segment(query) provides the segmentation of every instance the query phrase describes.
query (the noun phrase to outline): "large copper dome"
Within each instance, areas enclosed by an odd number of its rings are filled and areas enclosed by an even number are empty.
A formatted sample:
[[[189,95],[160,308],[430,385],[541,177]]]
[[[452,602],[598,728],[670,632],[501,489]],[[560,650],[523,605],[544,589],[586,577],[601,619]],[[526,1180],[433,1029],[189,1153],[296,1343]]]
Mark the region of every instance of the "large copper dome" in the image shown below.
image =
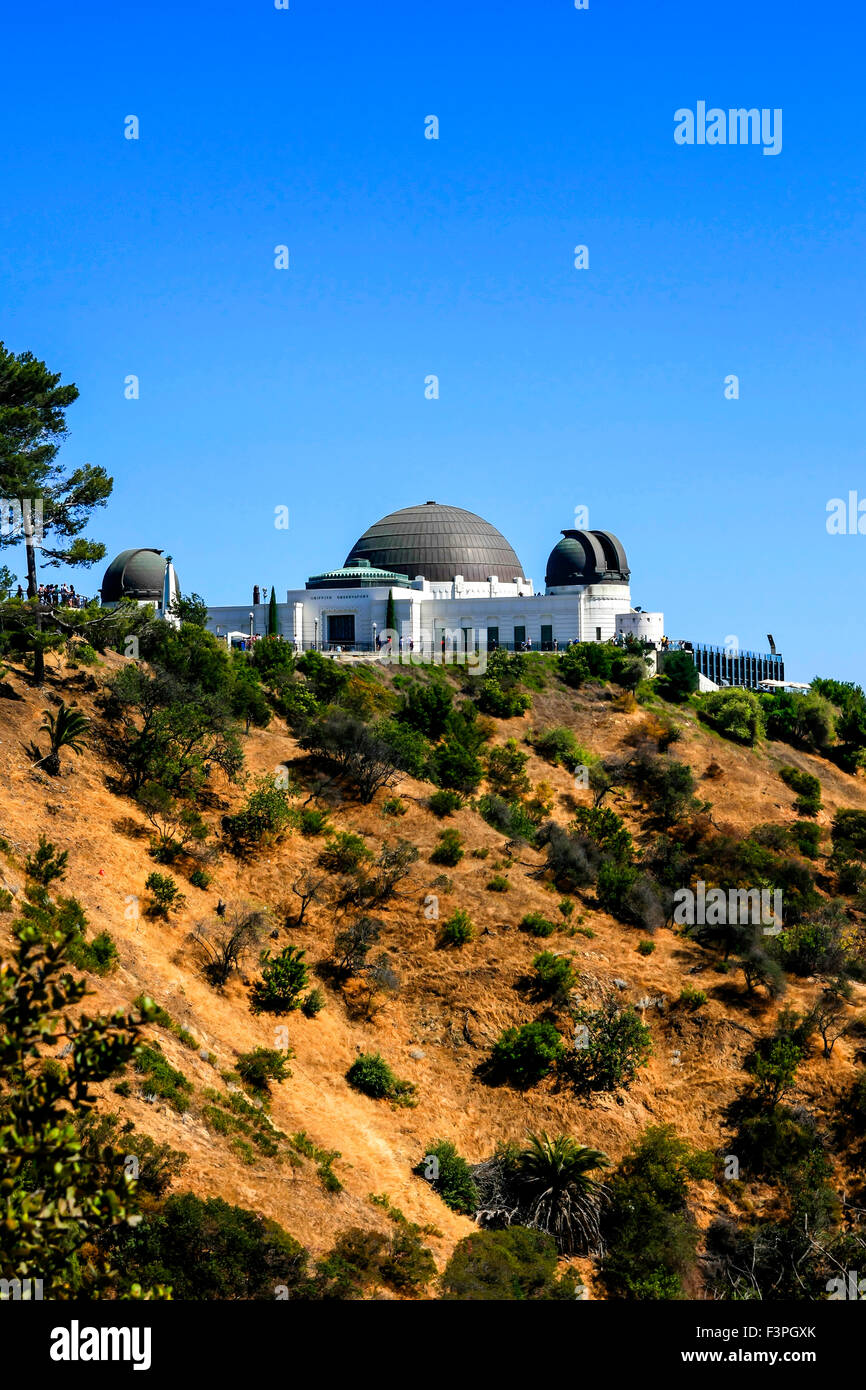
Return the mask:
[[[450,581],[458,574],[468,581],[483,582],[492,576],[509,583],[524,577],[522,566],[512,547],[496,528],[479,516],[463,509],[430,501],[391,513],[374,524],[356,542],[345,561],[347,566],[359,560],[366,560],[375,568],[402,574],[413,580],[419,575],[430,581]]]

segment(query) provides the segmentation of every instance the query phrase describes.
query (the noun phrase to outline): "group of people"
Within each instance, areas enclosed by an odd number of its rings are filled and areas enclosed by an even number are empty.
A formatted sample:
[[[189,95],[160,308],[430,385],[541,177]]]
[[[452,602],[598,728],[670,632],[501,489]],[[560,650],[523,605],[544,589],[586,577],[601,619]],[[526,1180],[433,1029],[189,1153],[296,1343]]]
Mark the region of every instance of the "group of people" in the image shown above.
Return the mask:
[[[89,600],[83,595],[78,594],[73,585],[61,584],[39,584],[37,592],[40,606],[82,608],[86,607]],[[26,599],[27,595],[22,585],[18,584],[15,597],[19,599]]]
[[[390,654],[393,647],[393,639],[390,635],[384,638],[381,634],[377,634],[375,641],[375,646],[377,651],[384,650]],[[414,639],[411,638],[405,643],[402,634],[398,639],[398,649],[401,654],[406,649],[410,652],[414,652]]]
[[[671,639],[667,636],[663,635],[660,642],[660,649],[663,651],[692,650],[692,643],[687,641]]]

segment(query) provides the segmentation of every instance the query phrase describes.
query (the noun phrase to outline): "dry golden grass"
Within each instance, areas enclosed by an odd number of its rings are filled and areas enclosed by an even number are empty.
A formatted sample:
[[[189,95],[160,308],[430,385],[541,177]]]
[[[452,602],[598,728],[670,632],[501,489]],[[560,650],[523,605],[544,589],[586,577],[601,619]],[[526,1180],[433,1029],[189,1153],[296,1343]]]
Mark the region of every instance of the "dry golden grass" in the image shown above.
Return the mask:
[[[304,1130],[319,1147],[341,1151],[335,1166],[344,1192],[327,1195],[309,1162],[297,1169],[258,1157],[250,1166],[201,1120],[198,1100],[187,1117],[104,1086],[101,1104],[190,1156],[179,1186],[250,1207],[275,1219],[318,1254],[349,1224],[383,1227],[384,1219],[367,1195],[386,1192],[410,1219],[441,1232],[428,1238],[440,1266],[473,1223],[451,1212],[412,1170],[432,1140],[450,1138],[471,1162],[486,1157],[501,1140],[522,1139],[527,1130],[564,1131],[618,1159],[648,1123],[670,1122],[693,1143],[716,1149],[724,1139],[723,1110],[745,1083],[742,1063],[757,1033],[770,1029],[777,1006],[744,1001],[742,985],[713,971],[708,953],[670,931],[659,931],[652,956],[637,953],[640,933],[577,901],[572,920],[595,936],[560,932],[541,943],[516,928],[523,914],[534,909],[558,920],[558,894],[534,875],[542,855],[524,847],[506,873],[511,888],[504,895],[488,892],[485,885],[504,859],[504,839],[467,808],[442,823],[424,807],[430,788],[405,777],[397,790],[410,809],[399,819],[382,816],[382,792],[369,807],[333,799],[332,821],[365,837],[372,848],[400,836],[418,846],[421,856],[382,910],[385,949],[402,981],[400,993],[368,1021],[349,1017],[341,994],[326,985],[327,1006],[317,1018],[253,1016],[240,977],[218,993],[198,973],[184,944],[187,933],[222,900],[245,898],[272,908],[281,933],[271,947],[299,944],[313,965],[329,957],[335,928],[334,912],[314,904],[301,931],[284,925],[292,878],[315,861],[322,841],[293,834],[245,865],[225,853],[211,869],[214,881],[205,893],[183,882],[187,906],[167,924],[128,912],[153,867],[142,815],[132,802],[109,791],[96,739],[78,759],[64,753],[61,778],[35,772],[24,751],[63,672],[53,669],[41,694],[14,668],[6,678],[25,699],[0,699],[0,832],[13,848],[8,863],[0,856],[0,882],[21,889],[21,863],[42,832],[71,855],[64,891],[81,899],[94,931],[109,929],[117,942],[121,967],[104,979],[93,977],[89,1012],[127,1006],[142,990],[152,995],[216,1057],[217,1069],[164,1030],[154,1029],[168,1057],[197,1087],[216,1086],[239,1052],[275,1044],[275,1026],[289,1024],[293,1078],[274,1088],[272,1119],[286,1133]],[[571,954],[587,996],[624,979],[623,999],[675,1001],[686,983],[707,990],[709,1002],[696,1014],[650,1005],[644,1014],[653,1034],[653,1059],[629,1091],[583,1101],[547,1082],[526,1093],[482,1084],[475,1071],[502,1028],[535,1018],[540,1010],[519,986],[540,948]],[[724,742],[687,715],[675,755],[688,761],[699,780],[712,762],[721,772],[699,782],[717,823],[741,833],[760,821],[794,821],[793,796],[777,777],[777,766],[790,762],[817,773],[823,785],[825,827],[838,805],[866,807],[866,786],[821,760],[772,743],[754,752]],[[554,724],[567,724],[590,751],[609,755],[646,716],[615,709],[611,701],[551,688],[536,693],[528,716],[497,724],[497,742]],[[403,1110],[358,1095],[344,1077],[358,1051],[380,1050],[397,1074],[418,1086],[418,1106]],[[815,1055],[801,1070],[797,1092],[820,1115],[827,1116],[854,1072],[853,1044],[843,1038],[829,1063]],[[244,740],[250,772],[267,771],[299,753],[281,720]],[[438,948],[438,926],[424,915],[425,898],[438,892],[440,919],[460,905],[475,923],[475,939],[458,951]],[[574,792],[571,776],[530,753],[530,778],[552,784],[557,818],[567,822]],[[444,824],[459,828],[467,851],[457,868],[441,870],[428,857]],[[699,1194],[702,1224],[728,1200],[710,1183]],[[797,981],[784,1002],[801,1008],[820,986]],[[219,793],[229,807],[240,803],[241,791],[221,785]],[[100,680],[124,661],[110,654],[96,674]],[[454,884],[450,893],[432,887],[443,871]],[[83,690],[75,698],[91,714],[94,696]],[[8,915],[0,918],[3,948],[8,946]]]

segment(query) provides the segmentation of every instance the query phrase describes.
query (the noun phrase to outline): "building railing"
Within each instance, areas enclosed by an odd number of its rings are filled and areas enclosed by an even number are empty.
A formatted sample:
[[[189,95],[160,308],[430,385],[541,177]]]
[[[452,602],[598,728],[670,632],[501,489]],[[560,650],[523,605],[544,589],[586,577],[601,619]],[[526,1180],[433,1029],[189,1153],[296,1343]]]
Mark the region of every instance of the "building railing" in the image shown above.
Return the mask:
[[[719,686],[729,686],[756,690],[764,680],[784,680],[784,659],[780,653],[762,653],[749,650],[738,650],[688,641],[668,641],[659,645],[662,655],[673,650],[689,651],[700,673]]]

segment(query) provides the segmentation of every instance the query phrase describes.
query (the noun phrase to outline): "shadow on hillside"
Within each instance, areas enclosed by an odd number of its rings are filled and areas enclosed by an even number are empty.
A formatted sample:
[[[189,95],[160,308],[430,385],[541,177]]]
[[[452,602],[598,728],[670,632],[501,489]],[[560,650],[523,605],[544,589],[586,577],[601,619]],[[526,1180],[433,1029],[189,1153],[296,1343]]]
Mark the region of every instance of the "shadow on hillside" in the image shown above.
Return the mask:
[[[749,993],[737,980],[727,979],[721,983],[709,987],[707,993],[714,999],[728,1007],[755,1018],[760,1018],[774,1008],[774,1001],[767,996],[757,993]]]

